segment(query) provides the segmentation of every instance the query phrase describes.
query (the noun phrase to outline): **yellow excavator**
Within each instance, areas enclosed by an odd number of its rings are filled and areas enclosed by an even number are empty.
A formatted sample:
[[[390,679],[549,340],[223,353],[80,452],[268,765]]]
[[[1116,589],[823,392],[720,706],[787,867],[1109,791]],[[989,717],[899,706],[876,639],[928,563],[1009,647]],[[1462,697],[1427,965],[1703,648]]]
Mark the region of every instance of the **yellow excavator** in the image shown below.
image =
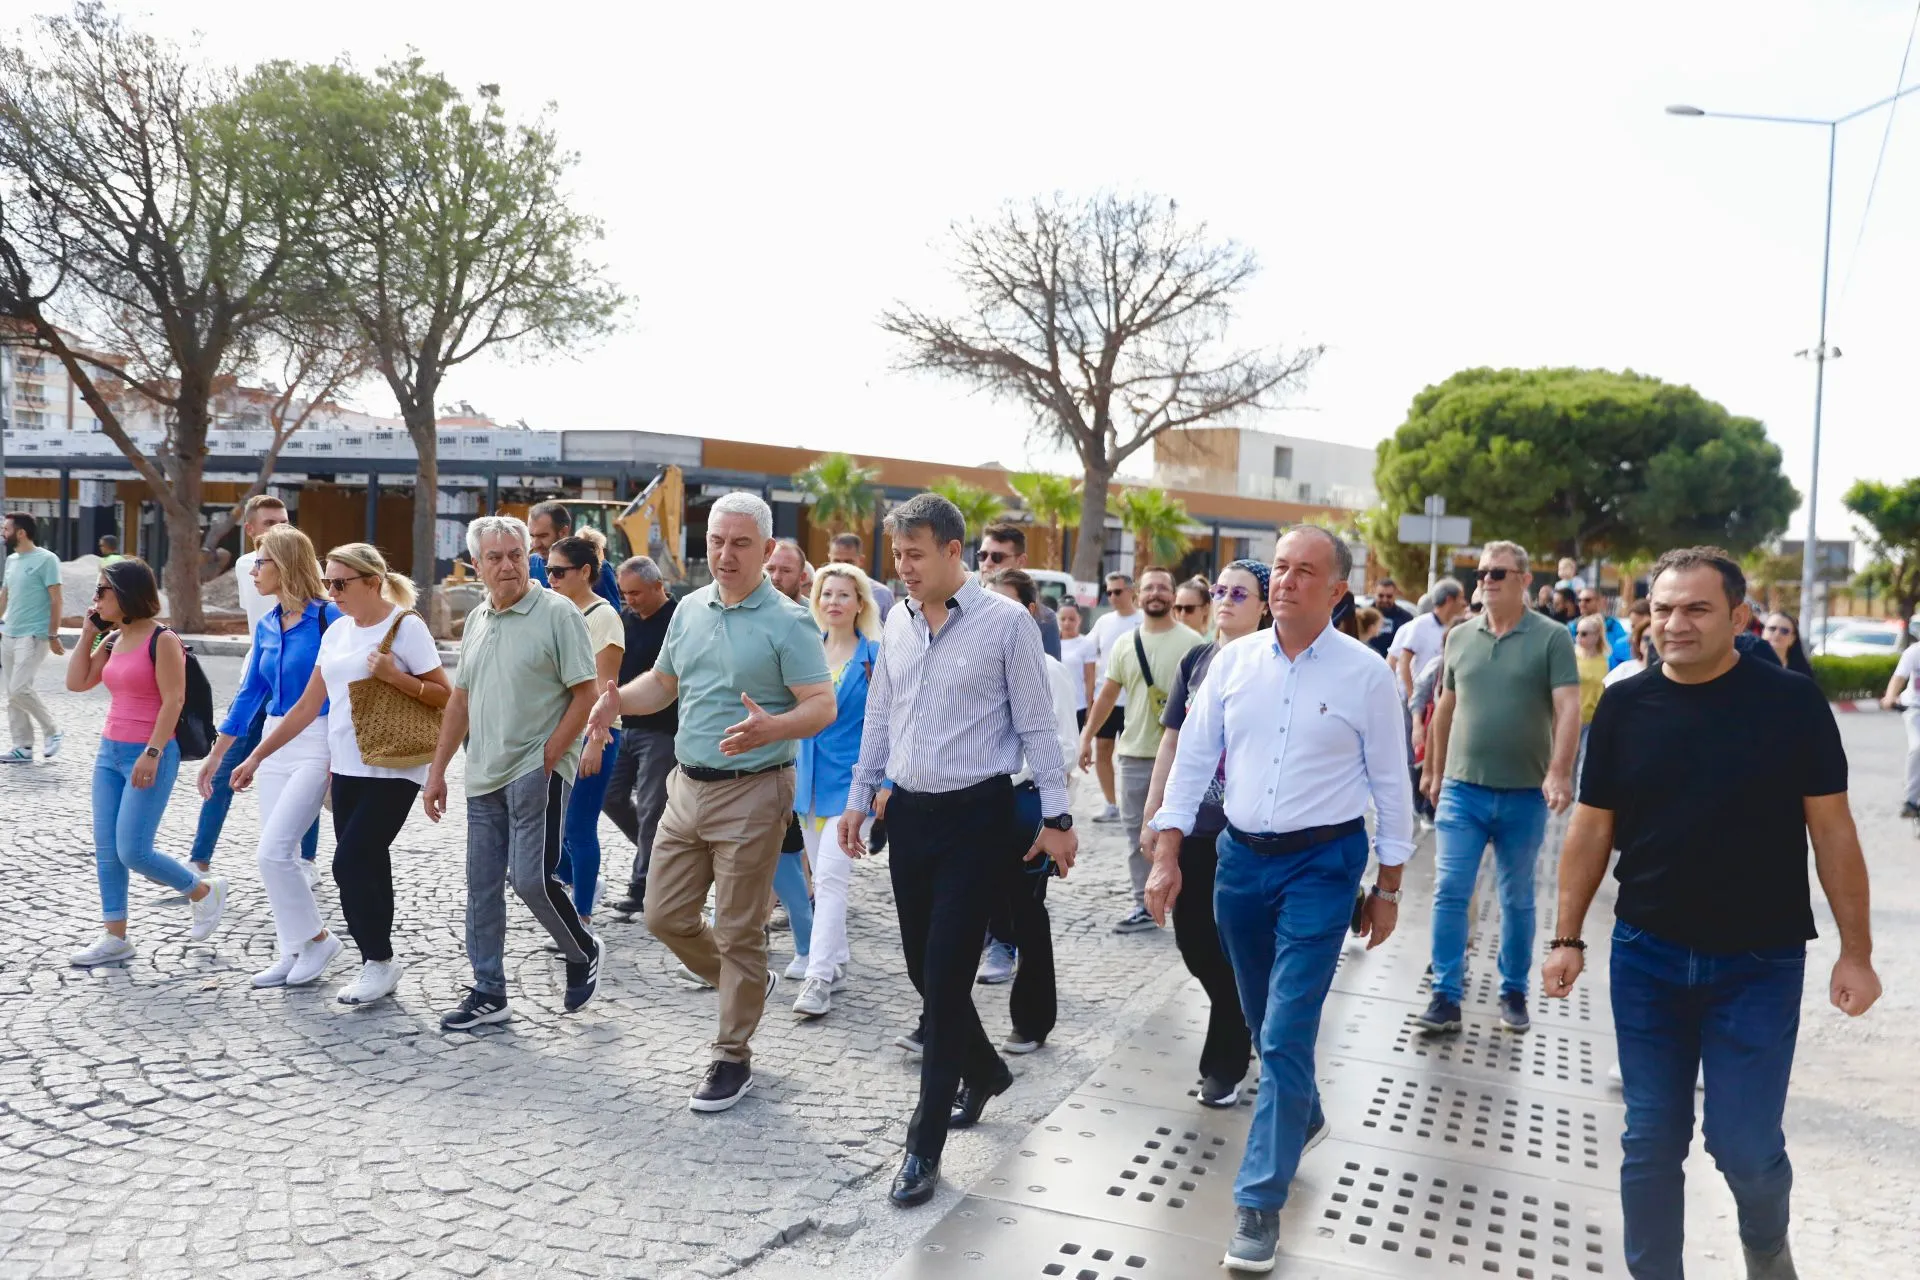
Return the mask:
[[[593,528],[606,537],[608,560],[616,566],[631,556],[644,553],[655,561],[668,583],[684,582],[687,574],[680,550],[685,510],[685,483],[679,466],[667,465],[636,496],[626,502],[560,497],[550,499],[561,503],[572,516],[574,529]],[[501,512],[526,518],[529,508],[520,504],[502,504]],[[464,580],[463,565],[456,563],[455,576]]]

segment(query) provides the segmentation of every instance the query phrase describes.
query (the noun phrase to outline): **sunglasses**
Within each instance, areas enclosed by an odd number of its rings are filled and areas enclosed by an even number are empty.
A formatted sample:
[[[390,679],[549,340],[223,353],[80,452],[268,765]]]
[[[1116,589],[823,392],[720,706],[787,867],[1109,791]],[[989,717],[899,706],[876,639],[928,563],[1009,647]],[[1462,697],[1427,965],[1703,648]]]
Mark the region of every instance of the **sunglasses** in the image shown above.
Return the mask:
[[[255,572],[262,566],[267,565],[272,565],[276,562],[261,554],[256,553],[256,557],[253,565],[250,571]]]
[[[546,567],[550,579],[563,577],[580,566],[558,565],[549,561]]]
[[[1248,589],[1240,585],[1231,586],[1216,584],[1209,591],[1214,602],[1227,601],[1237,605],[1245,602],[1253,595]]]
[[[982,548],[978,554],[978,560],[995,565],[1011,560],[1015,557],[1015,553],[1008,551],[990,550]]]
[[[1792,635],[1793,631],[1791,627],[1783,625],[1768,625],[1763,628],[1763,633],[1768,634]]]
[[[324,588],[331,593],[343,593],[352,582],[369,579],[373,575],[359,574],[349,578],[322,578]]]
[[[102,599],[114,590],[111,586],[105,583],[99,583],[96,587],[93,597],[96,600]]]
[[[1177,604],[1173,607],[1173,611],[1180,614],[1187,614],[1204,612],[1206,605],[1191,604],[1183,605]]]
[[[1482,570],[1481,575],[1483,580],[1495,582],[1505,581],[1511,575],[1517,575],[1519,570],[1501,567]]]

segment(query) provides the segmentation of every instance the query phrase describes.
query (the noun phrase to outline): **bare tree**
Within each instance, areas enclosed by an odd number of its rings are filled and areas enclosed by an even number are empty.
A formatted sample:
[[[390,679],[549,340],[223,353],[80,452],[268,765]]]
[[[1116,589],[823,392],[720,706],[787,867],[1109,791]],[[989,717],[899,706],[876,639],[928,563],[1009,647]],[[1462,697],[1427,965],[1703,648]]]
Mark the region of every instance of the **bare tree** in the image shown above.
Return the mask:
[[[952,226],[954,276],[966,299],[953,316],[942,316],[901,304],[881,315],[880,325],[906,345],[900,368],[945,374],[1028,406],[1038,435],[1073,451],[1084,468],[1082,531],[1103,530],[1112,478],[1121,464],[1159,436],[1261,409],[1300,382],[1323,348],[1289,350],[1232,348],[1225,339],[1235,300],[1257,270],[1253,254],[1231,241],[1212,241],[1205,224],[1182,221],[1172,199],[1105,193],[1081,200],[1061,196],[1008,205],[994,218]],[[1098,578],[1104,539],[1095,531],[1078,538],[1071,571],[1082,580]]]

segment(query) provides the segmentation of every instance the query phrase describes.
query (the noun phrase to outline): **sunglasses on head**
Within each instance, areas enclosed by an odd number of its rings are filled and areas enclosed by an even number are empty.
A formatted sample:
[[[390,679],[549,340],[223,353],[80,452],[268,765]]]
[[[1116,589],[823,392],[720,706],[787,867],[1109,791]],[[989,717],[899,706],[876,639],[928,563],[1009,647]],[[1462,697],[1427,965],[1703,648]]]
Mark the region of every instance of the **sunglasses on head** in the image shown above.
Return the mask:
[[[1245,602],[1253,595],[1248,589],[1241,585],[1231,585],[1217,584],[1211,587],[1210,592],[1212,599],[1217,602],[1225,600],[1237,605]]]

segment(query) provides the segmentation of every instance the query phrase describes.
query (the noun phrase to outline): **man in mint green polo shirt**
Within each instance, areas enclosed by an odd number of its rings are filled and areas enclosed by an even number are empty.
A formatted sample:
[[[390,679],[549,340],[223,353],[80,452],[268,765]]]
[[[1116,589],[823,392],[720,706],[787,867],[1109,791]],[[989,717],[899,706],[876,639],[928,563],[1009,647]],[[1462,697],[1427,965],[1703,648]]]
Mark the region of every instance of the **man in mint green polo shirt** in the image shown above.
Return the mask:
[[[1430,1033],[1457,1031],[1462,1025],[1469,904],[1485,847],[1494,847],[1501,910],[1499,1018],[1509,1031],[1524,1032],[1531,1026],[1527,998],[1535,925],[1535,870],[1549,811],[1560,812],[1572,803],[1574,759],[1580,728],[1579,676],[1572,638],[1566,628],[1528,608],[1529,562],[1526,551],[1510,542],[1490,542],[1483,550],[1479,588],[1485,611],[1449,632],[1444,652],[1444,691],[1436,707],[1424,785],[1435,806],[1437,880],[1432,943],[1433,995],[1430,1007],[1415,1020]]]
[[[59,752],[63,739],[56,722],[35,688],[35,677],[45,657],[63,653],[57,634],[62,608],[62,571],[56,555],[37,544],[38,522],[31,513],[13,512],[0,519],[0,539],[4,539],[4,572],[0,579],[0,679],[4,684],[14,748],[0,757],[0,763],[31,763],[34,759],[34,726],[37,721],[45,736],[45,754],[49,759]]]
[[[653,714],[678,698],[677,767],[668,778],[667,804],[654,840],[645,901],[646,924],[679,958],[695,982],[719,989],[719,1028],[708,1073],[689,1101],[692,1111],[715,1112],[731,1108],[752,1086],[750,1042],[776,980],[768,968],[765,933],[770,893],[794,797],[796,744],[830,725],[838,712],[818,626],[806,607],[781,595],[766,576],[766,563],[774,548],[771,509],[757,495],[732,492],[715,501],[709,515],[706,551],[713,582],[679,602],[654,668],[601,698],[590,725],[594,731],[613,725],[616,716]],[[710,926],[701,911],[710,888],[716,898]]]
[[[513,517],[485,516],[469,524],[467,546],[488,595],[466,618],[453,692],[422,796],[427,817],[438,822],[447,801],[446,769],[456,751],[466,744],[468,902],[466,943],[475,981],[466,1000],[441,1018],[445,1030],[467,1030],[508,1018],[504,961],[507,882],[554,939],[566,963],[565,1007],[570,1013],[588,1001],[597,985],[602,947],[574,910],[570,886],[557,877],[563,819],[580,759],[582,734],[594,701],[596,668],[582,614],[571,602],[530,581],[530,539],[525,524]]]

